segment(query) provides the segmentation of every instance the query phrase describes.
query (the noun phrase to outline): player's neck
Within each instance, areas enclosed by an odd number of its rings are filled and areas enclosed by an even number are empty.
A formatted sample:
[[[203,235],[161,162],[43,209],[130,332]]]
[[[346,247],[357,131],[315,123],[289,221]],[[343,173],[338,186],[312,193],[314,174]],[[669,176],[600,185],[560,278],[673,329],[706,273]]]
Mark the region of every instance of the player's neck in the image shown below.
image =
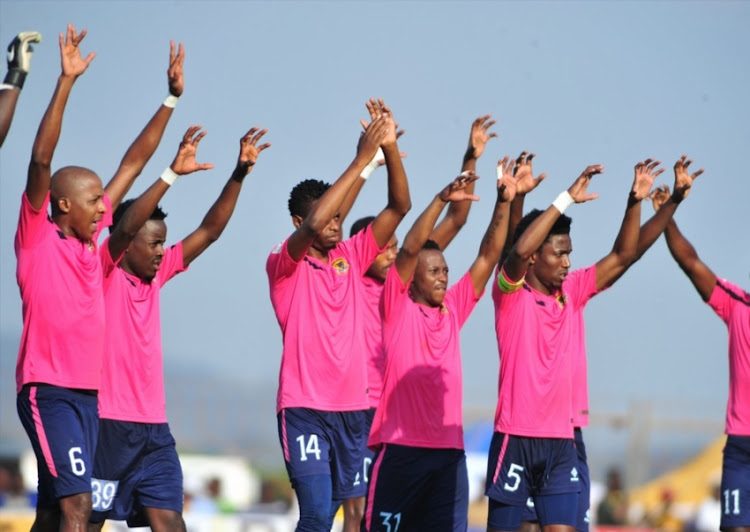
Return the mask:
[[[321,250],[311,246],[308,250],[307,255],[312,257],[322,262],[327,264],[329,261],[329,250],[325,249],[326,250]]]

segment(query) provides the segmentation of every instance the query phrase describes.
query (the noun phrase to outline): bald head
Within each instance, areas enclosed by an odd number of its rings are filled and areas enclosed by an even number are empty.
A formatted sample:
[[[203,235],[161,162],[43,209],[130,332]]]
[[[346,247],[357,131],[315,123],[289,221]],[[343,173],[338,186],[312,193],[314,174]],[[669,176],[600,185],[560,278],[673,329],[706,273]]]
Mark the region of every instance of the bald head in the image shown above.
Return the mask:
[[[73,236],[85,242],[90,241],[97,229],[97,225],[106,211],[106,206],[103,200],[104,192],[100,178],[92,171],[82,167],[68,166],[57,171],[52,177],[50,184],[50,200],[53,219],[65,234]]]
[[[51,202],[54,206],[60,198],[73,198],[80,194],[82,190],[86,189],[95,183],[101,186],[101,179],[92,171],[83,167],[73,166],[67,166],[56,171],[51,179],[50,190]]]

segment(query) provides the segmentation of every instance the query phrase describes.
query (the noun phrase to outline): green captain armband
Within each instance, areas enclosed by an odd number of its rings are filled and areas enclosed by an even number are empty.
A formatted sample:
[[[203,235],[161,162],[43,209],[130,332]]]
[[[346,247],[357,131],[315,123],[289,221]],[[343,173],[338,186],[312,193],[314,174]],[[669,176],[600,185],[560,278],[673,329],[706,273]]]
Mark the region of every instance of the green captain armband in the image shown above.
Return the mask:
[[[525,281],[525,276],[520,279],[519,281],[515,282],[508,280],[504,272],[504,268],[501,268],[497,279],[499,289],[504,293],[511,294],[515,292],[521,288]]]

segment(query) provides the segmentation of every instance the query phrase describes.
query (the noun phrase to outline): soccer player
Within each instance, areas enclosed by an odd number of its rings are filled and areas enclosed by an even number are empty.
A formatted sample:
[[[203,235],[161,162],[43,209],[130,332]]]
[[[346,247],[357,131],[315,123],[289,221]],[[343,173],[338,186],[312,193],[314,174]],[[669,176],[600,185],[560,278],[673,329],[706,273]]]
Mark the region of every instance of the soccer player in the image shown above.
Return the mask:
[[[579,496],[577,509],[576,528],[579,532],[588,532],[590,520],[590,480],[585,445],[583,439],[582,428],[588,425],[588,396],[586,348],[577,351],[578,358],[574,362],[574,369],[572,375],[572,383],[573,405],[571,417],[573,421],[577,456],[578,462],[576,466],[581,489]],[[690,176],[687,172],[687,167],[690,163],[684,155],[675,165],[675,192],[660,210],[645,223],[640,229],[635,260],[639,259],[662,234],[681,201],[686,197],[694,179],[704,171],[701,169]],[[523,517],[522,531],[538,530],[538,517],[534,508],[533,498],[529,498]],[[518,193],[511,210],[515,208],[519,198]],[[523,196],[519,200],[523,203]]]
[[[381,396],[383,376],[385,369],[385,354],[382,343],[382,322],[379,309],[382,290],[388,270],[392,265],[398,251],[398,240],[394,233],[386,250],[378,255],[361,280],[363,285],[365,318],[360,322],[362,329],[362,349],[367,357],[368,383],[370,406],[367,417],[367,430],[368,434]],[[442,251],[446,248],[466,222],[471,204],[470,200],[459,202],[451,202],[446,215],[432,232],[430,239],[436,242]],[[489,114],[476,119],[472,124],[468,146],[463,158],[462,172],[475,172],[476,162],[482,154],[489,139],[497,137],[497,133],[491,133],[487,130],[496,123]],[[344,502],[344,532],[355,532],[359,530],[364,511],[365,498],[351,499]],[[365,448],[361,480],[365,485],[368,481],[368,469],[375,453],[369,449]],[[375,218],[371,216],[359,219],[351,227],[350,238],[368,226]],[[374,170],[379,162],[377,154],[353,189],[359,190],[369,176],[368,169]],[[465,191],[469,195],[473,194],[474,180],[467,184]],[[342,222],[349,210],[342,207]]]
[[[98,234],[111,220],[110,205],[117,205],[156,148],[172,109],[163,105],[130,147],[113,178],[104,189],[98,176],[89,169],[73,166],[61,168],[51,177],[52,158],[59,138],[65,106],[74,83],[87,69],[95,54],[82,58],[79,46],[87,31],[77,34],[72,25],[68,25],[66,35],[59,37],[62,69],[54,94],[40,125],[34,144],[16,235],[17,277],[23,304],[23,330],[16,371],[18,414],[31,442],[38,464],[39,488],[35,530],[84,530],[91,510],[91,474],[98,430],[97,397],[104,346],[103,258],[97,243]],[[116,263],[129,243],[128,235],[137,231],[144,220],[133,219],[134,228],[125,226],[116,239],[110,239],[109,253]],[[181,91],[181,64],[174,57],[170,67],[170,91]]]
[[[474,262],[458,282],[448,289],[448,266],[437,244],[427,239],[447,202],[479,199],[464,190],[477,177],[473,172],[460,176],[438,193],[407,234],[392,267],[388,271],[382,295],[381,309],[386,366],[382,397],[376,411],[369,440],[370,447],[377,449],[370,476],[363,531],[434,530],[466,531],[467,525],[468,499],[468,481],[462,431],[462,380],[459,332],[482,294],[502,251],[507,233],[510,203],[515,193],[516,182],[512,175],[513,162],[506,157],[503,161],[503,174],[497,185],[497,197],[492,217]]]
[[[289,208],[296,231],[270,254],[266,265],[273,307],[283,335],[283,348],[277,404],[279,436],[288,473],[299,502],[300,514],[297,530],[330,530],[334,514],[343,500],[362,496],[365,486],[353,484],[362,465],[363,442],[367,437],[365,418],[368,407],[366,363],[355,332],[361,318],[361,283],[354,278],[362,276],[386,245],[411,206],[406,178],[398,149],[396,128],[391,114],[378,111],[360,139],[355,159],[332,186],[317,180],[305,180],[293,188],[289,201]],[[348,192],[377,151],[382,148],[388,170],[388,204],[365,231],[341,243],[340,208]]]
[[[100,429],[92,482],[93,510],[90,530],[101,530],[105,519],[126,520],[131,527],[148,526],[155,531],[185,531],[185,524],[182,518],[183,494],[183,479],[174,439],[167,424],[164,389],[160,322],[159,313],[160,290],[165,283],[181,272],[221,235],[233,212],[245,177],[253,169],[258,157],[270,144],[256,145],[267,131],[253,128],[240,140],[240,152],[235,169],[220,195],[195,231],[173,246],[165,249],[166,233],[165,214],[156,204],[169,185],[172,172],[180,176],[213,166],[194,161],[198,145],[203,136],[195,126],[186,132],[174,161],[166,173],[168,177],[159,179],[140,199],[123,202],[114,214],[115,225],[133,214],[133,210],[145,210],[151,214],[130,244],[118,268],[109,269],[104,281],[105,307],[107,315],[106,352],[102,372],[102,387],[99,395]]]
[[[664,234],[670,253],[694,286],[702,300],[707,303],[727,326],[729,334],[728,350],[729,366],[729,394],[726,415],[726,427],[727,439],[723,456],[721,488],[721,531],[726,532],[750,532],[750,294],[737,285],[718,277],[700,258],[695,249],[679,230],[675,221],[670,219]],[[665,186],[654,194],[654,205],[658,212],[665,208],[669,202],[674,200],[675,193],[671,194]]]
[[[636,164],[634,181],[629,195],[624,220],[612,251],[594,266],[568,274],[572,249],[569,231],[571,219],[561,214],[569,205],[595,199],[597,195],[586,192],[591,178],[604,170],[600,165],[589,166],[566,192],[562,193],[545,212],[534,210],[523,218],[516,229],[518,237],[498,273],[493,289],[500,360],[499,397],[488,467],[486,493],[490,498],[488,530],[510,531],[519,529],[528,497],[533,496],[541,527],[546,531],[573,530],[578,524],[578,500],[581,482],[574,438],[575,417],[571,409],[579,405],[572,391],[576,364],[585,363],[583,309],[590,298],[616,281],[635,259],[639,234],[640,201],[648,195],[653,181],[663,170],[657,168],[659,162],[650,160]]]
[[[3,144],[9,130],[15,110],[16,104],[30,68],[30,61],[34,51],[31,43],[41,43],[41,35],[38,31],[20,32],[9,45],[7,58],[8,72],[5,77],[3,84],[0,84],[0,147]]]

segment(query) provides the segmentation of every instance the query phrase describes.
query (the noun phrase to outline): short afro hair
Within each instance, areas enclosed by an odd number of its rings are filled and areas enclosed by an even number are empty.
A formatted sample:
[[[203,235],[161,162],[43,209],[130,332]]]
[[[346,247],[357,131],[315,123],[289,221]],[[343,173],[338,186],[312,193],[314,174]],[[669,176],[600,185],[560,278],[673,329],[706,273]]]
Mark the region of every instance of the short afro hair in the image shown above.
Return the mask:
[[[442,251],[440,247],[437,242],[431,239],[428,239],[423,245],[421,249],[424,250],[433,250]]]
[[[113,214],[113,224],[109,228],[110,234],[113,230],[113,228],[117,226],[127,210],[136,200],[134,199],[130,199],[120,203]],[[167,213],[163,211],[161,207],[158,204],[148,219],[160,221],[163,220],[167,217]]]
[[[350,238],[364,229],[375,220],[375,216],[368,216],[359,219],[353,223],[350,232]]]
[[[526,231],[533,221],[537,219],[544,211],[538,209],[534,209],[526,214],[517,225],[513,238],[513,245],[515,245],[522,234]],[[572,222],[571,218],[563,214],[561,214],[545,238],[545,242],[553,235],[569,235]]]
[[[288,202],[288,206],[291,216],[297,215],[304,219],[308,214],[312,203],[320,198],[332,186],[328,183],[314,179],[309,179],[301,182],[292,189]]]

